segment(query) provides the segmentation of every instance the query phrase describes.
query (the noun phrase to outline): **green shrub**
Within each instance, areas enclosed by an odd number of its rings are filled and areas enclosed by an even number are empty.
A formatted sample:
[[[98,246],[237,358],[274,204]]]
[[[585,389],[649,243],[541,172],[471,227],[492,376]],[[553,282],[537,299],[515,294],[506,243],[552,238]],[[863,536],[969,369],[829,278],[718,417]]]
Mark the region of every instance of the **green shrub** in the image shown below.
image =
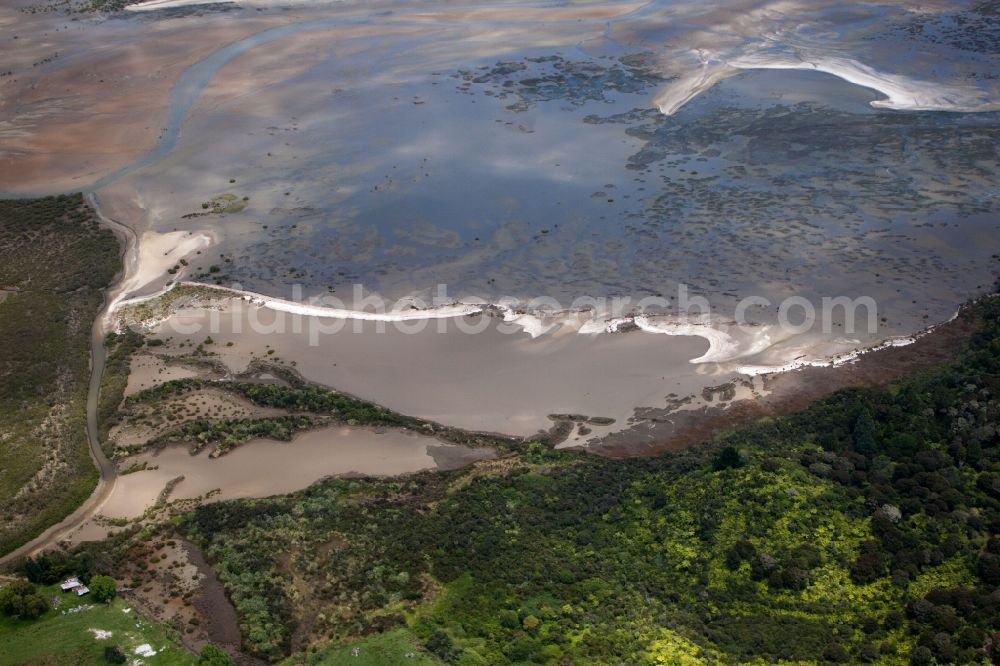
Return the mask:
[[[27,581],[15,580],[0,588],[0,613],[21,619],[34,619],[42,615],[49,610],[50,604],[44,596],[36,592],[35,586]]]
[[[101,602],[109,602],[114,599],[117,593],[115,580],[109,576],[101,575],[97,575],[92,577],[88,586],[91,594],[96,601]]]
[[[127,656],[118,645],[109,645],[105,647],[104,654],[105,659],[108,663],[115,664],[124,664],[127,660]]]
[[[204,646],[201,650],[198,662],[200,666],[236,666],[236,662],[225,652],[219,648],[210,644]]]

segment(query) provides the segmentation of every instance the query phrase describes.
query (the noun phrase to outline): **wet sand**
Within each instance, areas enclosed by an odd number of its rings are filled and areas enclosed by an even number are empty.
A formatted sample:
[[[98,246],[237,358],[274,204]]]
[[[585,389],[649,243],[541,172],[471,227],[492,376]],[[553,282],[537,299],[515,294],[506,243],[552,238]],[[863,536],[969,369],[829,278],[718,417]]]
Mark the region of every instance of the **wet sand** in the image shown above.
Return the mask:
[[[942,131],[932,152],[895,151],[892,128],[882,130],[887,152],[859,152],[860,161],[900,169],[835,171],[843,160],[816,138],[815,126],[874,127],[885,117],[823,110],[804,128],[771,122],[786,110],[750,112],[706,93],[741,68],[806,67],[881,90],[895,108],[990,108],[997,96],[992,56],[948,59],[937,46],[878,38],[878,32],[956,9],[953,3],[930,2],[915,13],[902,1],[840,9],[838,4],[739,0],[735,4],[610,2],[554,7],[428,7],[409,13],[392,4],[303,6],[288,12],[235,10],[225,14],[149,13],[69,24],[63,17],[21,17],[10,7],[0,9],[0,27],[22,34],[0,46],[14,73],[0,80],[0,190],[22,194],[82,188],[114,172],[99,196],[109,215],[134,227],[139,241],[119,297],[145,296],[164,288],[182,258],[206,275],[229,271],[258,281],[251,287],[277,293],[294,280],[316,290],[368,279],[407,293],[442,282],[530,296],[564,288],[596,295],[667,290],[662,282],[697,281],[717,299],[764,284],[769,295],[832,295],[857,286],[902,302],[930,293],[918,283],[960,273],[938,299],[950,307],[989,274],[979,238],[995,231],[997,220],[989,190],[991,126],[980,128],[981,163],[936,165],[940,155],[965,156]],[[223,310],[186,309],[151,327],[151,335],[169,339],[163,353],[188,353],[178,342],[205,343],[235,373],[257,358],[293,365],[305,378],[413,415],[468,429],[530,435],[549,428],[551,413],[606,417],[614,423],[576,429],[565,445],[589,445],[609,455],[630,455],[690,444],[731,423],[792,409],[851,382],[879,383],[948,352],[940,341],[881,352],[839,369],[811,368],[767,379],[766,397],[720,407],[685,399],[738,378],[738,369],[780,366],[818,348],[817,341],[778,340],[742,365],[690,362],[718,356],[703,337],[641,333],[588,336],[572,330],[462,333],[457,324],[476,328],[483,316],[429,323],[419,333],[355,321],[311,344],[309,330],[328,330],[333,323],[306,316],[299,331],[270,327],[283,314],[250,305],[231,317]],[[253,441],[214,461],[173,446],[148,460],[159,469],[123,476],[103,512],[116,518],[140,514],[170,481],[184,475],[172,497],[193,497],[221,487],[221,497],[251,497],[297,490],[327,474],[394,474],[459,465],[478,455],[411,434],[344,428],[303,433],[291,444]],[[915,330],[913,318],[941,315],[941,303],[929,312],[906,304],[875,337]],[[224,194],[249,203],[236,214],[208,215],[205,202]],[[139,368],[129,390],[177,374],[151,363]],[[828,197],[842,187],[863,203],[857,210]],[[798,191],[773,164],[808,174]],[[964,207],[963,234],[923,228],[946,226]],[[812,211],[804,222],[775,216],[777,209]],[[866,150],[884,145],[863,132],[849,135]],[[832,355],[852,341],[823,341]],[[638,54],[644,65],[626,67],[623,57]],[[471,156],[465,136],[486,147]],[[739,224],[719,230],[727,211]],[[676,206],[691,206],[704,215],[688,216]],[[293,24],[256,40],[251,34]],[[542,74],[517,77],[530,64]]]
[[[337,333],[329,333],[338,322],[271,311],[234,298],[218,309],[183,308],[151,330],[150,335],[167,341],[164,353],[184,354],[190,347],[177,348],[181,341],[199,345],[209,336],[215,342],[207,348],[235,373],[242,372],[255,357],[291,365],[307,380],[343,391],[407,414],[470,430],[529,436],[551,427],[550,413],[572,413],[616,419],[614,425],[594,428],[595,434],[622,427],[637,406],[662,406],[670,393],[684,395],[700,392],[702,386],[721,383],[732,375],[713,366],[688,363],[704,353],[709,344],[699,337],[646,334],[588,336],[569,328],[534,338],[512,325],[481,316],[390,324],[370,321],[338,321],[342,328]],[[315,345],[310,344],[310,330],[317,331]]]
[[[488,7],[362,17],[347,11],[335,26],[324,10],[261,42],[235,48],[220,69],[192,79],[202,90],[185,98],[192,110],[172,151],[99,192],[103,203],[120,199],[138,203],[124,219],[161,233],[212,233],[212,243],[180,275],[205,281],[214,264],[226,279],[263,293],[279,294],[296,282],[312,294],[357,283],[393,298],[446,284],[457,294],[571,297],[585,295],[673,293],[676,281],[688,284],[727,316],[739,296],[873,296],[887,315],[876,336],[904,335],[947,316],[989,273],[981,238],[997,231],[995,207],[987,197],[987,163],[974,156],[941,166],[939,160],[963,154],[950,148],[952,134],[964,133],[973,146],[986,146],[997,131],[992,126],[921,129],[921,114],[873,114],[876,92],[816,71],[763,74],[784,52],[770,53],[751,36],[762,25],[799,37],[783,18],[804,12],[832,32],[809,37],[864,52],[873,72],[892,72],[895,98],[926,93],[927,87],[852,24],[907,18],[897,4],[853,10],[846,21],[825,2],[812,7],[746,1],[732,8],[682,4],[670,11],[612,3],[547,9],[534,27],[530,11]],[[712,30],[725,34],[726,62],[761,65],[727,80],[665,120],[649,109],[659,92],[710,70],[687,62]],[[200,204],[224,193],[248,200],[235,214],[203,215]],[[649,46],[641,67],[622,68],[622,54],[633,56]],[[810,85],[817,94],[804,107],[792,93]],[[791,94],[763,103],[747,90]],[[782,354],[765,365],[784,365],[797,354]],[[451,22],[464,18],[475,25],[458,28]],[[663,63],[663,53],[686,56]],[[482,148],[471,155],[469,140]]]
[[[121,468],[144,462],[155,468],[120,476],[112,495],[102,509],[102,515],[111,518],[136,518],[153,505],[168,483],[179,477],[184,477],[169,494],[169,500],[198,498],[218,489],[211,500],[262,497],[294,492],[328,476],[392,476],[439,468],[451,469],[494,457],[492,449],[474,449],[445,444],[426,436],[394,430],[379,433],[374,430],[339,426],[305,432],[286,442],[253,439],[218,458],[210,459],[206,451],[192,457],[185,445],[170,446],[158,451],[149,452],[119,461]],[[89,538],[85,533],[74,538]]]
[[[197,377],[202,374],[195,370],[185,366],[174,364],[169,365],[159,358],[153,355],[140,353],[133,356],[130,365],[128,381],[124,394],[125,398],[140,391],[170,380]]]
[[[5,37],[0,46],[0,58],[12,74],[0,80],[0,193],[31,195],[81,190],[99,177],[134,160],[154,146],[166,119],[168,93],[182,70],[217,49],[219,44],[245,37],[264,28],[289,19],[276,16],[265,19],[250,16],[239,22],[226,21],[221,17],[207,17],[199,22],[79,21],[59,16],[25,13],[10,5],[0,9],[0,21]]]
[[[669,291],[674,279],[690,283],[725,306],[730,293],[803,294],[872,293],[882,301],[895,300],[890,334],[912,332],[912,318],[927,314],[905,304],[911,295],[875,273],[887,262],[901,263],[887,272],[891,281],[929,275],[952,291],[939,299],[953,303],[983,278],[985,258],[959,246],[937,255],[933,243],[879,200],[848,213],[846,226],[810,212],[807,219],[760,225],[754,219],[774,220],[765,191],[788,178],[741,185],[720,173],[764,162],[796,159],[762,144],[747,157],[710,142],[686,169],[669,169],[647,189],[680,188],[652,200],[633,169],[660,149],[681,158],[675,146],[643,146],[637,137],[660,131],[642,114],[662,93],[716,80],[712,71],[801,66],[888,91],[895,107],[920,108],[928,90],[949,91],[934,103],[968,109],[950,86],[956,81],[991,100],[996,85],[968,75],[990,59],[952,58],[930,75],[870,37],[873,30],[906,27],[910,18],[930,19],[959,9],[940,1],[913,12],[897,1],[841,11],[832,3],[778,3],[743,0],[733,5],[600,2],[566,7],[423,6],[417,11],[372,12],[370,6],[305,4],[292,12],[235,10],[201,16],[162,12],[63,28],[53,19],[31,18],[18,42],[40,58],[30,77],[7,80],[17,104],[7,110],[13,179],[33,178],[49,187],[58,180],[58,162],[36,174],[26,163],[64,152],[94,155],[117,142],[78,122],[115,120],[115,132],[132,126],[100,105],[120,94],[145,95],[114,102],[159,132],[164,122],[138,103],[169,105],[165,132],[178,140],[138,161],[99,193],[113,216],[134,226],[141,237],[132,293],[161,288],[176,257],[192,250],[203,258],[180,274],[207,271],[223,252],[235,279],[255,280],[254,289],[278,293],[293,276],[313,291],[354,278],[384,292],[424,290],[436,282],[477,290],[488,278],[490,289],[524,296]],[[873,183],[859,201],[883,190],[951,202],[953,190],[967,190],[976,209],[989,209],[978,169],[936,168],[955,177],[938,193],[921,173],[869,177],[867,163],[856,173],[842,173],[834,182],[858,178]],[[718,205],[735,197],[763,207],[730,229],[681,216],[669,208],[689,199],[715,219],[728,216]],[[517,193],[477,208],[455,205],[463,197],[480,202],[479,192],[459,184],[480,162],[489,168],[488,191]],[[239,214],[204,217],[200,204],[224,192],[248,201]],[[556,73],[532,72],[533,90],[548,107],[526,98],[518,71],[541,57],[557,59]],[[818,208],[838,219],[846,212],[821,201],[806,181],[803,197],[785,208]],[[977,247],[975,237],[995,229],[995,209],[992,222],[970,223],[950,244]],[[69,121],[74,119],[73,140],[94,142],[64,149],[44,133]],[[624,139],[612,116],[589,122],[605,104],[634,117]],[[460,161],[467,135],[490,143],[472,160]],[[893,255],[877,223],[913,245]],[[567,215],[539,206],[539,199],[573,202]],[[920,253],[952,271],[910,265]],[[683,110],[722,123],[717,107]],[[68,50],[50,63],[40,56],[55,43]],[[797,76],[769,83],[794,89],[807,79]],[[197,45],[165,64],[171,47]],[[623,58],[639,55],[643,65],[622,69]],[[105,71],[110,94],[91,80]],[[800,35],[794,16],[817,28]],[[852,56],[834,59],[826,52],[836,46]],[[552,181],[540,197],[529,184]],[[563,222],[561,229],[537,227],[549,219]],[[60,100],[71,91],[75,112]],[[816,192],[830,191],[830,182],[816,182]],[[940,304],[935,302],[930,321],[940,320]],[[943,205],[940,217],[952,216],[955,206]],[[132,137],[128,149],[149,143]],[[208,56],[206,43],[222,46]],[[821,284],[825,272],[836,285]]]

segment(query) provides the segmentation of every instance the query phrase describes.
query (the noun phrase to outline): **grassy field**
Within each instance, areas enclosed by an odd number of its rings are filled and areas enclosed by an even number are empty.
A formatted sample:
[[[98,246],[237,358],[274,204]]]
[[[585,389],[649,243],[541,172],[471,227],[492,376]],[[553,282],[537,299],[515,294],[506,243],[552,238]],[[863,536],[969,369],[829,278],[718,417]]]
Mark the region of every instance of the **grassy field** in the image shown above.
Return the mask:
[[[171,638],[164,627],[152,623],[138,615],[125,600],[117,599],[110,604],[96,603],[87,597],[79,598],[70,593],[62,593],[57,585],[38,588],[48,599],[60,599],[60,605],[36,620],[24,621],[0,616],[0,665],[28,664],[63,665],[107,664],[103,653],[108,645],[116,645],[132,660],[137,659],[149,666],[187,666],[197,664],[197,658],[178,646]],[[148,645],[157,653],[152,657],[141,656],[134,651],[142,645]],[[111,633],[107,638],[98,638],[98,631]]]
[[[443,663],[424,652],[417,638],[406,629],[397,629],[384,633],[371,636],[350,646],[338,647],[318,652],[306,657],[299,656],[285,662],[285,666],[304,664],[311,666],[337,666],[348,663],[352,666],[394,666],[398,664],[417,666],[439,666]],[[352,651],[355,647],[358,651],[357,656],[352,656]]]
[[[30,200],[0,201],[0,289],[5,296],[0,302],[0,413],[0,523],[0,555],[14,549],[72,511],[92,491],[97,475],[89,456],[85,430],[85,405],[89,371],[90,328],[102,304],[102,289],[110,283],[119,267],[119,244],[112,234],[99,226],[79,195]]]

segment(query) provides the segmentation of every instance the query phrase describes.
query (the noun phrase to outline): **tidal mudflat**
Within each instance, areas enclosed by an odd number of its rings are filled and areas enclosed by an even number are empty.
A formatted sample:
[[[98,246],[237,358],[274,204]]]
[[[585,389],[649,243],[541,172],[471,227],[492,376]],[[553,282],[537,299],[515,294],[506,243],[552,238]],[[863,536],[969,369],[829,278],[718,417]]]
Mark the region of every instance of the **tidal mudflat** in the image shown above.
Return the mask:
[[[177,283],[225,286],[237,296],[166,308],[136,329],[165,343],[157,355],[183,355],[199,345],[223,373],[239,373],[255,358],[284,363],[308,379],[406,413],[467,429],[528,436],[551,428],[553,414],[584,416],[563,445],[590,445],[658,416],[757,399],[766,391],[761,374],[851,361],[858,349],[898,345],[952,316],[961,302],[992,289],[998,270],[995,243],[1000,224],[995,191],[1000,125],[996,18],[988,6],[965,3],[815,3],[744,1],[735,4],[607,2],[543,5],[340,3],[151,4],[138,11],[68,18],[21,0],[0,12],[3,29],[19,33],[0,49],[11,56],[0,102],[0,191],[23,194],[82,188],[106,217],[131,229],[136,237],[107,325],[117,326],[116,312],[164,297]],[[780,325],[778,304],[792,298],[812,304],[836,297],[871,299],[878,310],[853,329],[844,313],[802,328]],[[151,355],[137,365],[127,392],[190,373]],[[371,298],[410,303],[395,315],[413,325],[405,332],[358,313]],[[703,298],[712,315],[692,321],[681,316],[682,295]],[[579,301],[624,300],[623,311],[576,307]],[[269,325],[281,314],[301,317],[299,331]],[[738,305],[754,297],[747,327],[735,325]],[[347,313],[332,314],[310,298],[336,299]],[[424,308],[443,287],[448,295],[439,308]],[[311,337],[339,320],[346,330]],[[644,298],[658,302],[649,313],[634,305]]]
[[[668,394],[685,395],[700,390],[702,381],[718,382],[707,374],[718,371],[686,362],[706,352],[706,341],[692,336],[618,335],[588,336],[569,326],[534,339],[514,325],[482,315],[434,321],[418,332],[371,321],[350,321],[336,334],[318,334],[318,344],[310,344],[311,330],[329,330],[330,322],[317,318],[301,317],[294,333],[291,318],[239,299],[224,299],[220,309],[182,308],[148,332],[151,337],[165,340],[163,355],[185,355],[200,345],[234,374],[244,371],[253,359],[268,360],[292,366],[307,380],[333,387],[398,411],[470,430],[529,436],[552,427],[551,414],[568,413],[613,419],[621,428],[636,406],[662,403]],[[283,334],[269,334],[271,327],[286,329]]]
[[[742,298],[872,298],[879,307],[874,327],[846,332],[837,320],[822,334],[774,335],[775,309],[753,309],[754,329],[733,342],[742,367],[759,372],[824,359],[895,336],[906,336],[951,317],[960,302],[989,288],[997,268],[990,242],[999,229],[996,202],[990,193],[998,134],[993,87],[983,69],[993,56],[978,51],[921,74],[882,42],[926,40],[904,29],[915,17],[892,5],[840,14],[822,7],[775,10],[765,3],[741,26],[736,10],[720,13],[690,7],[669,15],[635,4],[543,11],[544,30],[525,27],[527,17],[503,10],[401,14],[378,18],[351,13],[290,24],[236,43],[188,74],[171,101],[176,121],[156,158],[129,167],[97,193],[101,201],[152,234],[183,233],[212,242],[172,268],[184,279],[239,287],[287,299],[295,288],[305,296],[332,296],[355,308],[354,284],[376,297],[429,299],[440,284],[456,299],[547,298],[565,305],[580,297],[662,298],[664,315],[676,312],[679,287],[707,299],[717,316],[707,328],[724,328]],[[713,82],[681,94],[686,75],[677,54],[686,46],[705,60],[689,66]],[[728,35],[715,47],[720,69],[690,24],[702,22]],[[796,11],[807,12],[814,33],[782,22]],[[975,12],[939,7],[934,16],[972,20]]]

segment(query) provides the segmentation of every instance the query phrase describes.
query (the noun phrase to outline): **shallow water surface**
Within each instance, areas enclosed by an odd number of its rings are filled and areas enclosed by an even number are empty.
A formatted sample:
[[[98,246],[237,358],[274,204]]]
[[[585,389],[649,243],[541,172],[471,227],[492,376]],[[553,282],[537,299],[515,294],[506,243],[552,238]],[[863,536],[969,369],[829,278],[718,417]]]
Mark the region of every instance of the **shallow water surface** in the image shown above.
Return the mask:
[[[185,274],[288,297],[292,284],[350,301],[353,283],[393,299],[412,294],[427,296],[442,283],[451,296],[551,298],[566,306],[577,296],[675,297],[682,283],[728,317],[739,299],[753,295],[770,299],[872,296],[879,304],[880,328],[851,336],[862,341],[911,332],[950,315],[958,303],[991,283],[996,269],[990,242],[1000,228],[994,188],[1000,113],[962,113],[961,108],[990,108],[992,83],[972,75],[995,61],[993,52],[935,42],[944,59],[931,70],[916,71],[906,55],[928,37],[903,28],[916,18],[892,6],[847,10],[782,6],[781,16],[753,15],[753,20],[775,32],[763,44],[724,11],[678,4],[671,14],[647,5],[608,20],[559,21],[515,33],[516,15],[500,11],[478,21],[445,12],[432,26],[407,13],[319,18],[279,27],[226,47],[187,71],[173,93],[168,135],[153,154],[123,172],[154,230],[212,230],[220,244],[193,261]],[[774,70],[792,50],[832,71],[861,57],[890,92],[904,80],[918,108],[928,77],[954,95],[952,112],[872,108],[888,94],[818,71]],[[666,116],[651,101],[684,80],[683,43],[694,43],[705,26],[728,35],[699,68],[731,61],[708,87]],[[310,63],[251,92],[251,97],[219,98],[220,91],[250,68],[268,64],[265,51],[280,44],[287,56],[306,38]],[[212,213],[220,194],[239,202],[230,212]],[[936,15],[940,28],[962,7]],[[762,69],[742,69],[751,55]],[[788,23],[798,10],[805,23]]]
[[[475,449],[442,443],[430,437],[394,430],[378,433],[363,428],[331,427],[300,433],[290,443],[254,439],[218,458],[209,458],[206,451],[191,456],[186,446],[170,446],[160,451],[141,454],[123,461],[122,468],[145,462],[151,469],[119,476],[112,495],[101,510],[103,515],[113,518],[136,518],[153,505],[168,483],[182,476],[169,495],[170,500],[203,497],[210,493],[212,500],[271,496],[300,490],[325,477],[338,475],[393,476],[430,469],[453,468],[495,456],[491,449]]]

